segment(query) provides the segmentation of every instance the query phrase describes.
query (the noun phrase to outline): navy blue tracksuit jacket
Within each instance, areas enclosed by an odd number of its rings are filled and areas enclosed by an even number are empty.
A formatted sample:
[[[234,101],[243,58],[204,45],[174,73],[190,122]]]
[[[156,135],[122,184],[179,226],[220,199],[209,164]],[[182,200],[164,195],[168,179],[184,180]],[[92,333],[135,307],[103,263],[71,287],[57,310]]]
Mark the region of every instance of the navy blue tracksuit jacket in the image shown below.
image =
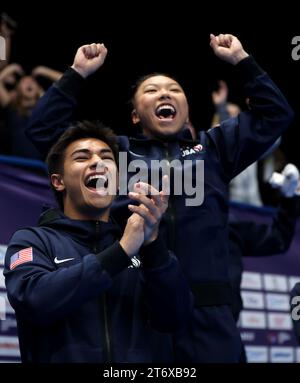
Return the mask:
[[[289,126],[293,117],[293,113],[285,98],[266,73],[257,65],[251,56],[240,62],[235,68],[245,86],[245,95],[250,101],[249,111],[243,112],[236,118],[224,121],[220,126],[206,131],[200,131],[196,141],[193,141],[188,131],[183,130],[175,137],[161,141],[141,136],[136,138],[119,137],[120,149],[128,154],[128,162],[134,160],[143,160],[149,170],[152,160],[177,160],[183,164],[184,160],[190,160],[189,167],[193,170],[192,179],[196,181],[196,160],[204,160],[204,202],[197,206],[186,206],[186,194],[178,195],[171,194],[168,213],[161,229],[161,234],[168,239],[168,248],[173,249],[189,282],[195,298],[195,304],[193,316],[186,330],[179,331],[174,338],[176,361],[189,362],[238,362],[241,354],[241,340],[230,307],[232,299],[228,273],[228,185],[229,181],[261,156]],[[72,120],[78,97],[84,80],[80,75],[70,68],[56,85],[52,86],[40,101],[33,114],[26,133],[45,156],[49,147],[66,128],[67,124]],[[120,198],[115,204],[115,216],[118,221],[126,219],[127,198]],[[173,181],[174,171],[171,175],[171,186]],[[128,171],[130,177],[135,171]]]
[[[160,238],[141,249],[139,262],[132,263],[119,244],[120,231],[119,226],[111,222],[71,220],[55,209],[49,209],[42,216],[38,227],[27,228],[17,231],[13,236],[7,249],[4,272],[8,298],[16,313],[19,339],[22,361],[26,363],[40,363],[85,362],[93,363],[112,362],[172,362],[173,358],[171,332],[183,326],[191,312],[192,304],[192,295],[175,257],[170,254]],[[32,258],[24,261],[24,249],[32,249]]]

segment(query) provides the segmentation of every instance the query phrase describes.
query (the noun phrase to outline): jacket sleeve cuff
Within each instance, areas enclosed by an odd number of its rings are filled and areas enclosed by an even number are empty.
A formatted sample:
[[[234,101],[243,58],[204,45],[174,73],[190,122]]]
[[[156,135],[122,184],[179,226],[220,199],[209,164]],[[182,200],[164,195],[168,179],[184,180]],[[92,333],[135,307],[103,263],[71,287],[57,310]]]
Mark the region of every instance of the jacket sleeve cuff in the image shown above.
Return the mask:
[[[106,249],[96,255],[96,257],[101,264],[101,267],[109,273],[111,277],[113,277],[131,264],[130,258],[124,251],[117,240],[113,245]]]
[[[241,81],[245,84],[254,80],[255,80],[256,77],[265,73],[252,56],[248,56],[237,64],[235,68],[236,68],[239,78],[240,76],[240,81]]]
[[[78,98],[85,82],[85,80],[80,74],[70,67],[65,71],[65,72],[58,82],[57,82],[53,85],[55,86],[63,92],[67,94],[69,96],[76,99]]]
[[[155,268],[159,267],[168,261],[170,257],[169,254],[168,250],[163,240],[159,235],[156,240],[152,242],[148,245],[141,247],[140,251],[140,255],[143,267],[146,268]]]

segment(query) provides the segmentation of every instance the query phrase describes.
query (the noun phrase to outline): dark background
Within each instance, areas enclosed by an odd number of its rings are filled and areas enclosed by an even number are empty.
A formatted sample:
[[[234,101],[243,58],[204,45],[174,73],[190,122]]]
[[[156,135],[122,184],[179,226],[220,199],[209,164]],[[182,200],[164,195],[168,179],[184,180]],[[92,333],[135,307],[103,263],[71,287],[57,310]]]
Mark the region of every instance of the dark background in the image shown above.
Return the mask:
[[[217,3],[210,2],[204,5],[195,1],[159,2],[152,1],[104,3],[100,2],[52,3],[45,2],[33,5],[28,2],[22,6],[11,2],[3,3],[0,7],[18,22],[18,29],[13,41],[12,62],[18,62],[29,72],[37,65],[45,65],[63,71],[71,64],[77,48],[81,45],[93,42],[104,42],[108,49],[108,55],[105,63],[99,72],[90,78],[81,100],[80,117],[99,118],[116,130],[120,134],[130,134],[134,130],[130,124],[130,109],[127,104],[130,86],[139,75],[155,71],[162,71],[175,75],[185,88],[190,101],[192,121],[198,130],[209,128],[213,110],[210,93],[216,86],[218,79],[224,79],[228,82],[230,91],[229,100],[243,105],[244,100],[242,89],[236,80],[234,68],[216,58],[209,45],[209,34],[230,33],[238,36],[245,48],[271,76],[286,96],[296,113],[296,121],[283,138],[282,148],[288,160],[300,166],[300,156],[298,156],[299,121],[298,112],[299,108],[300,62],[292,59],[291,52],[293,48],[291,41],[294,36],[300,36],[300,24],[295,6],[287,3],[281,3],[277,8],[269,6],[264,11],[259,3],[242,3],[239,7],[223,3],[222,9]]]

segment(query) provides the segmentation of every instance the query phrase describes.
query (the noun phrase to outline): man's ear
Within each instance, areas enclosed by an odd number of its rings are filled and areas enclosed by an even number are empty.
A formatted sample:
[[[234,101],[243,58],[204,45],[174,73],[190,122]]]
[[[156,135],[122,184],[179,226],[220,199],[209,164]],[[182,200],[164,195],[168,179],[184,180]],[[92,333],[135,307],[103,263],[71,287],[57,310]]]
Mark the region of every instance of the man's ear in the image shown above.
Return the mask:
[[[65,186],[61,175],[59,174],[52,174],[51,177],[51,182],[56,191],[61,191],[65,190]]]
[[[137,113],[136,109],[133,109],[131,113],[131,116],[133,124],[136,124],[140,122],[140,119]]]

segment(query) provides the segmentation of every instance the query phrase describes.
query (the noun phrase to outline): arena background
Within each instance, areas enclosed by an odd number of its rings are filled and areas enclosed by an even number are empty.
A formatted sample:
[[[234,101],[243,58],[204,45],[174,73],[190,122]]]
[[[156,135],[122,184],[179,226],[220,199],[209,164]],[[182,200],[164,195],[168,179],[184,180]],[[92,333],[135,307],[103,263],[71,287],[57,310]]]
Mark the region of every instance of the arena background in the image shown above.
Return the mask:
[[[70,65],[77,49],[82,44],[94,42],[104,42],[109,51],[105,66],[89,80],[82,98],[78,117],[100,118],[120,134],[131,134],[129,108],[126,103],[129,97],[129,87],[139,75],[154,71],[161,71],[175,75],[184,85],[190,100],[192,121],[197,129],[208,129],[213,112],[210,96],[219,79],[226,79],[230,90],[230,101],[243,103],[243,94],[240,86],[235,80],[234,68],[215,58],[209,46],[209,33],[231,33],[239,37],[245,48],[271,76],[286,96],[297,114],[293,125],[283,138],[282,147],[289,161],[300,167],[298,143],[299,116],[300,62],[292,59],[292,38],[300,35],[300,24],[296,24],[297,14],[286,4],[274,13],[275,9],[264,12],[252,3],[240,9],[228,6],[221,10],[217,4],[209,10],[194,2],[179,6],[171,2],[159,3],[146,1],[135,4],[131,2],[125,4],[111,3],[109,8],[100,3],[96,6],[87,4],[67,5],[68,11],[62,11],[60,5],[43,3],[25,8],[11,3],[0,6],[19,23],[14,37],[11,62],[19,62],[29,73],[36,65],[45,65],[63,71]],[[299,348],[293,335],[288,303],[288,290],[300,277],[300,228],[298,223],[296,236],[289,252],[283,256],[257,260],[248,258],[245,262],[246,272],[243,279],[243,294],[245,309],[240,320],[242,336],[247,348],[249,362],[298,362],[300,358]],[[1,156],[0,161],[0,241],[2,258],[10,236],[14,230],[25,225],[34,225],[43,203],[51,203],[52,198],[42,164]],[[8,304],[3,305],[5,294],[2,272],[0,278],[0,326],[0,361],[19,361],[14,314]],[[259,222],[270,221],[274,209],[255,209],[245,206],[233,205],[232,210],[244,219],[253,219]]]
[[[230,91],[229,100],[244,105],[243,90],[235,79],[235,72],[231,65],[225,63],[215,57],[209,45],[209,34],[230,33],[238,36],[245,48],[270,75],[284,93],[295,110],[299,109],[300,72],[300,61],[294,61],[291,54],[293,47],[291,42],[294,36],[300,36],[300,29],[296,10],[287,3],[264,8],[257,2],[253,1],[247,6],[240,5],[211,3],[203,6],[195,1],[189,0],[177,6],[171,1],[109,2],[101,2],[97,5],[64,3],[64,7],[58,2],[32,4],[29,0],[24,4],[10,1],[0,7],[18,21],[18,30],[14,37],[11,61],[21,63],[28,72],[37,65],[45,65],[63,71],[71,64],[77,48],[81,45],[93,42],[104,42],[109,50],[105,65],[89,81],[82,99],[79,117],[100,118],[119,133],[132,133],[130,122],[130,110],[127,104],[130,87],[138,76],[149,72],[160,71],[175,75],[184,85],[190,100],[192,120],[197,130],[208,129],[213,112],[211,100],[211,92],[216,86],[219,79],[227,79]],[[282,145],[290,161],[299,165],[298,142],[295,138],[298,134],[299,118],[298,113],[293,127],[285,134]]]

